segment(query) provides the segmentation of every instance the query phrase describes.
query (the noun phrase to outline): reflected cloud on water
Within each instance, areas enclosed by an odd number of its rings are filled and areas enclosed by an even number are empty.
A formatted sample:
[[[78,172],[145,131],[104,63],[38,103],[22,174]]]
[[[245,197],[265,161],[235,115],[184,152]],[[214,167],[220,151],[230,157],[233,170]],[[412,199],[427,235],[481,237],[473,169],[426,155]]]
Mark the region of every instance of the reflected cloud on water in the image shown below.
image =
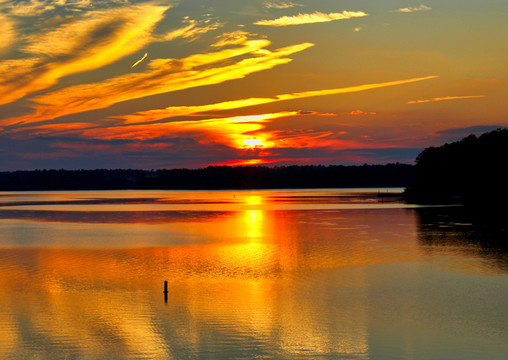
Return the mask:
[[[343,359],[412,358],[413,351],[420,351],[427,358],[439,358],[448,353],[450,344],[462,350],[460,359],[475,359],[479,353],[493,358],[506,350],[506,311],[498,306],[506,291],[500,276],[490,276],[506,272],[505,252],[488,241],[477,244],[475,238],[484,236],[440,209],[413,210],[394,208],[276,210],[269,205],[275,201],[299,201],[275,199],[289,195],[260,192],[201,194],[186,192],[181,199],[190,202],[210,201],[214,206],[205,211],[100,211],[0,210],[0,358],[143,359],[212,358]],[[221,200],[249,206],[236,211],[218,211],[215,207]],[[337,192],[323,190],[309,195],[325,197],[324,202],[337,202]],[[163,293],[163,282],[168,281],[167,300]],[[471,338],[483,345],[471,349]]]

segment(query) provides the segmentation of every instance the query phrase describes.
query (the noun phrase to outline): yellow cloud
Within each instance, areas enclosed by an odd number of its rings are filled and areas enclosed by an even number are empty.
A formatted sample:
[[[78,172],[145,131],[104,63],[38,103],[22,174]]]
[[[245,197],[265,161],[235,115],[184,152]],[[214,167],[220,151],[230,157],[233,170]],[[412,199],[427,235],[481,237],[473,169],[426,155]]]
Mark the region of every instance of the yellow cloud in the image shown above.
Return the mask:
[[[281,1],[268,1],[263,4],[264,7],[267,8],[283,9],[295,7],[300,6],[305,6],[302,4],[295,3],[288,1],[289,2]]]
[[[0,56],[7,51],[15,41],[16,37],[15,24],[13,20],[9,17],[5,15],[0,13],[0,33],[2,37],[2,41],[0,41]]]
[[[116,103],[162,93],[169,92],[201,86],[221,83],[229,80],[242,78],[249,74],[268,69],[292,61],[287,56],[305,49],[313,45],[308,43],[294,45],[273,51],[263,50],[262,54],[257,52],[271,43],[266,40],[252,40],[246,42],[243,46],[232,49],[227,49],[217,52],[193,55],[183,59],[162,59],[152,60],[147,71],[140,73],[128,74],[97,83],[74,86],[40,96],[34,99],[36,103],[36,113],[18,118],[0,120],[0,124],[7,125],[22,122],[26,123],[47,120],[70,114],[108,107]],[[234,63],[216,67],[204,67],[212,64],[250,53],[255,56],[242,59]]]
[[[257,34],[253,34],[243,31],[239,30],[233,32],[225,33],[217,37],[220,40],[210,46],[217,47],[221,47],[229,45],[238,45],[246,42],[250,36],[257,36]]]
[[[143,57],[139,60],[134,63],[131,67],[132,68],[134,68],[136,66],[140,63],[147,57],[148,53],[145,53]]]
[[[327,95],[331,95],[335,94],[357,92],[378,88],[399,85],[415,82],[436,78],[439,76],[425,76],[427,77],[422,77],[386,82],[379,83],[367,84],[342,88],[323,90],[311,91],[296,93],[280,95],[276,96],[280,100],[286,100],[303,98],[315,96]]]
[[[402,8],[392,11],[394,12],[409,13],[419,11],[427,11],[431,10],[431,8],[423,4],[418,7],[410,7]]]
[[[182,116],[211,111],[215,111],[228,110],[276,102],[281,101],[311,97],[363,91],[378,88],[399,85],[432,79],[438,76],[428,76],[426,77],[421,77],[380,83],[366,84],[356,86],[341,88],[322,90],[311,91],[288,94],[281,94],[271,98],[250,98],[212,104],[193,106],[180,106],[168,107],[164,109],[150,110],[127,115],[117,116],[111,118],[121,119],[128,123],[136,123],[156,121],[175,116]]]
[[[48,11],[55,9],[55,5],[50,2],[42,0],[43,1],[37,0],[32,0],[26,1],[19,2],[15,4],[11,4],[9,11],[12,15],[19,16],[36,16]]]
[[[14,101],[28,94],[45,89],[57,83],[60,78],[73,74],[103,67],[139,50],[151,41],[151,33],[156,25],[162,18],[168,7],[149,5],[142,5],[123,8],[89,12],[83,19],[61,26],[55,30],[42,34],[31,35],[27,38],[28,44],[23,50],[27,53],[35,56],[30,58],[0,62],[0,68],[10,67],[16,69],[16,73],[0,73],[0,105]]]
[[[61,26],[55,30],[46,33],[33,35],[27,38],[30,44],[23,49],[26,53],[43,55],[58,59],[59,56],[69,57],[75,61],[76,55],[83,55],[77,58],[92,68],[97,68],[96,63],[104,66],[105,58],[112,56],[114,61],[120,57],[132,53],[132,47],[137,49],[151,41],[151,33],[156,24],[163,18],[163,14],[169,8],[166,6],[141,5],[122,8],[88,12],[83,19]]]
[[[181,37],[185,36],[188,32],[193,30],[196,26],[195,22],[190,23],[190,24],[162,35],[155,37],[155,40],[160,41],[170,41],[175,39]]]
[[[173,40],[177,38],[184,38],[193,40],[198,37],[198,36],[210,31],[215,30],[223,26],[223,24],[217,21],[213,22],[208,18],[204,20],[196,20],[185,18],[182,22],[189,25],[187,25],[181,28],[174,30],[163,35],[154,37],[154,40],[159,41],[168,41]]]
[[[369,15],[361,11],[353,12],[355,11],[344,11],[341,13],[333,13],[325,14],[320,12],[316,12],[311,14],[301,14],[294,16],[284,16],[277,19],[271,20],[261,20],[253,23],[257,25],[278,26],[282,26],[295,25],[315,23],[323,22],[327,22],[336,20],[349,19],[355,17],[361,17]]]
[[[192,106],[176,106],[160,109],[144,111],[126,115],[113,116],[110,118],[115,118],[124,120],[126,124],[150,122],[172,117],[189,115],[211,111],[215,111],[236,109],[251,106],[270,103],[278,100],[271,98],[251,98],[247,99],[236,100],[212,104]]]
[[[437,97],[430,99],[418,100],[408,101],[407,104],[414,104],[425,103],[443,101],[450,100],[465,99],[478,98],[482,98],[487,97],[484,95],[474,95],[470,96],[455,96]]]
[[[203,34],[217,29],[223,26],[223,23],[217,22],[214,23],[205,25],[206,26],[196,26],[182,34],[183,39],[184,38],[189,38],[194,39]]]

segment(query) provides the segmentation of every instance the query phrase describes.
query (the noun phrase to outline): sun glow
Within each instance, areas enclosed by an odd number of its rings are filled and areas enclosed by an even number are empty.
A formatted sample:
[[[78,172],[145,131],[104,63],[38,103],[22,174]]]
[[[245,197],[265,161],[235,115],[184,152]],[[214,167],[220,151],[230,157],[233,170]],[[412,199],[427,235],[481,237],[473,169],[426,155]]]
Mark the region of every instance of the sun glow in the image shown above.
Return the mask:
[[[262,147],[265,145],[261,140],[254,138],[248,138],[250,139],[245,139],[243,142],[244,145],[251,147]]]

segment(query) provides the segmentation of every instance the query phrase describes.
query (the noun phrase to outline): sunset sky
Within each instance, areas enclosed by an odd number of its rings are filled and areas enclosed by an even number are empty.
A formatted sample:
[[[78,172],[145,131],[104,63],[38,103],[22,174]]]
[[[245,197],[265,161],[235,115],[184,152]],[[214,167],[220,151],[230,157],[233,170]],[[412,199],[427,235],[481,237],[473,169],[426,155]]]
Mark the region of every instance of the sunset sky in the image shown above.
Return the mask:
[[[194,168],[212,165],[379,164],[394,162],[412,163],[421,149],[508,125],[508,2],[504,0],[350,1],[328,0],[184,0],[178,1],[0,0],[0,171],[53,168],[78,169],[113,168]]]

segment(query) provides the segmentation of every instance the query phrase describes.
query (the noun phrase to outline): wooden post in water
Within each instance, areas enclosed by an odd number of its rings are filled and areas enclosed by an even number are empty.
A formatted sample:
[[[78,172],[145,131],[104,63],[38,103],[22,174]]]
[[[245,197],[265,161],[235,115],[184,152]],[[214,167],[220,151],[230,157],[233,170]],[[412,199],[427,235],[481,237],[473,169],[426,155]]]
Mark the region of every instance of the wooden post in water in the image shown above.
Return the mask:
[[[168,299],[168,282],[166,281],[164,281],[164,293],[165,303],[167,303]]]

